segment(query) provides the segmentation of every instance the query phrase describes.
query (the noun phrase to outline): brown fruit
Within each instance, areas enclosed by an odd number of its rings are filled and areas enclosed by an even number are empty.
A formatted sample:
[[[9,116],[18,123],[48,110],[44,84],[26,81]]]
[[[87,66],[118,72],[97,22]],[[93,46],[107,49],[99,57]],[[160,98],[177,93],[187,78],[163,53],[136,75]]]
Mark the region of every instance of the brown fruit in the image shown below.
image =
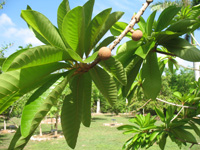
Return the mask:
[[[98,53],[99,58],[102,60],[106,60],[110,58],[111,56],[111,50],[110,49],[106,47],[102,47],[102,49],[101,47]]]
[[[137,30],[133,32],[132,35],[132,40],[137,41],[141,39],[143,35],[142,31],[141,30]]]

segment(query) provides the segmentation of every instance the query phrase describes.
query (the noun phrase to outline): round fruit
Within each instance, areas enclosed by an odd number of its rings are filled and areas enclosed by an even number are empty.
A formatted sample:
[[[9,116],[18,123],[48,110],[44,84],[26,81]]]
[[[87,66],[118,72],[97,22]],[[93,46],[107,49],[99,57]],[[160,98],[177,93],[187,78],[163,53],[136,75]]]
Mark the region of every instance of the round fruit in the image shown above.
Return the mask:
[[[111,56],[111,50],[110,49],[106,47],[102,47],[102,49],[101,47],[98,53],[99,58],[102,60],[106,60],[110,58]]]
[[[141,39],[143,35],[142,31],[141,30],[137,30],[133,32],[132,35],[132,40],[137,41]]]

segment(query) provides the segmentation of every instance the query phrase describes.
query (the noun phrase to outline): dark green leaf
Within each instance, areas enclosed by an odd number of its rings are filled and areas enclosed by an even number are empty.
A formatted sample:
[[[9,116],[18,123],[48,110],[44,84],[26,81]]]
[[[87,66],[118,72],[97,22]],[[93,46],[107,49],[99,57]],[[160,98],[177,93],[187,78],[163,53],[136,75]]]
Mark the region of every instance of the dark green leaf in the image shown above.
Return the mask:
[[[22,10],[21,15],[24,20],[39,34],[53,46],[59,47],[60,48],[65,49],[65,44],[63,42],[61,37],[56,28],[45,16],[40,13],[36,11],[30,10]]]
[[[109,58],[108,60],[102,61],[101,60],[100,65],[104,67],[108,72],[112,73],[112,74],[122,85],[126,85],[127,84],[127,80],[126,73],[120,61],[119,61],[113,57]]]
[[[150,42],[137,48],[137,51],[136,49],[135,54],[139,56],[144,59],[145,59],[149,52],[154,48],[156,43],[154,42]]]
[[[162,122],[165,122],[165,117],[163,112],[159,109],[155,107],[155,110],[157,114],[160,118]]]
[[[94,43],[102,27],[109,16],[110,12],[111,12],[111,8],[110,8],[108,9],[107,9],[103,11],[93,18],[93,19],[90,23],[86,31],[85,40],[85,51],[87,57],[95,44]]]
[[[148,17],[147,21],[146,30],[147,36],[150,36],[152,32],[153,25],[155,17],[157,11],[155,11]]]
[[[180,11],[181,7],[171,6],[170,6],[164,10],[160,15],[157,22],[155,30],[157,32],[162,30],[168,26],[176,14]]]
[[[111,76],[105,71],[99,67],[97,66],[96,66],[89,71],[89,72],[96,86],[107,100],[108,100],[108,102],[112,105],[116,102],[117,98],[117,88],[115,82]]]
[[[157,59],[156,53],[152,52],[150,52],[146,58],[146,60],[143,65],[142,70],[142,78],[143,82],[142,85],[144,92],[144,93],[147,97],[148,98],[155,99],[159,93],[161,88],[161,76],[158,64]]]
[[[79,6],[70,11],[66,14],[63,20],[62,27],[62,33],[65,39],[71,48],[78,53],[80,57],[82,57],[84,52],[83,45],[82,46],[83,42],[84,34],[85,30],[84,29],[84,25],[85,17],[83,11],[83,7]]]
[[[146,25],[147,25],[143,17],[140,17],[140,21],[139,21],[138,25],[140,28],[140,30],[144,33],[142,34],[146,34]]]
[[[185,60],[192,61],[192,62],[196,62],[200,61],[200,50],[196,48],[196,47],[192,45],[187,41],[181,38],[174,38],[174,39],[166,41],[167,42],[162,43],[163,46],[167,48],[167,50],[173,53],[177,56]]]

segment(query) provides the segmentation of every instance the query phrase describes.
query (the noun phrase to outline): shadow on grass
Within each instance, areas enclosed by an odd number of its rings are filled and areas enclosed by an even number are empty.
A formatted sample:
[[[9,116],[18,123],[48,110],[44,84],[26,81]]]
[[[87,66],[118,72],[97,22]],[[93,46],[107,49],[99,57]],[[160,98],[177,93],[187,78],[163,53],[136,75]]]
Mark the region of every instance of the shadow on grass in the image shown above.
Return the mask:
[[[94,122],[101,120],[108,120],[106,118],[94,117],[92,117],[91,121]]]
[[[49,134],[53,135],[54,133],[55,132],[47,131],[42,131],[42,134],[45,135],[49,135]],[[62,130],[58,130],[57,132],[58,134],[63,135],[63,131]],[[37,131],[33,134],[39,135],[39,131]]]

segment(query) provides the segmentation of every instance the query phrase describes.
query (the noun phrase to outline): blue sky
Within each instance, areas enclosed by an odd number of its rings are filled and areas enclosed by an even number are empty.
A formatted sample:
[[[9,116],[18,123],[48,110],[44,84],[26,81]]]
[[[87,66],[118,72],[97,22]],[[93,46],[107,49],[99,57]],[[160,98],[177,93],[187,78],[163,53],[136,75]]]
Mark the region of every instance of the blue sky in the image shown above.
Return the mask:
[[[15,43],[12,47],[8,49],[5,55],[8,56],[14,52],[18,49],[18,46],[24,46],[30,43],[34,46],[36,46],[42,44],[41,42],[37,40],[28,28],[25,21],[20,17],[21,10],[25,10],[27,5],[30,5],[32,9],[40,12],[46,16],[53,24],[57,26],[57,9],[62,0],[10,0],[6,0],[6,4],[2,10],[0,10],[0,47],[1,47],[6,44],[11,43]],[[107,8],[112,8],[112,11],[121,11],[125,12],[120,21],[127,22],[127,24],[130,20],[134,12],[138,12],[145,0],[97,0],[95,1],[94,10],[94,15],[98,14],[98,13]],[[71,9],[77,6],[83,5],[87,0],[69,0],[70,5]],[[146,20],[148,16],[149,16],[151,12],[150,8],[148,8],[145,12],[143,16]],[[186,67],[187,66],[192,64],[191,63],[186,63]],[[179,59],[180,62],[185,64],[185,62],[180,61]],[[159,0],[154,0],[155,3]],[[121,44],[124,42],[122,40]]]

